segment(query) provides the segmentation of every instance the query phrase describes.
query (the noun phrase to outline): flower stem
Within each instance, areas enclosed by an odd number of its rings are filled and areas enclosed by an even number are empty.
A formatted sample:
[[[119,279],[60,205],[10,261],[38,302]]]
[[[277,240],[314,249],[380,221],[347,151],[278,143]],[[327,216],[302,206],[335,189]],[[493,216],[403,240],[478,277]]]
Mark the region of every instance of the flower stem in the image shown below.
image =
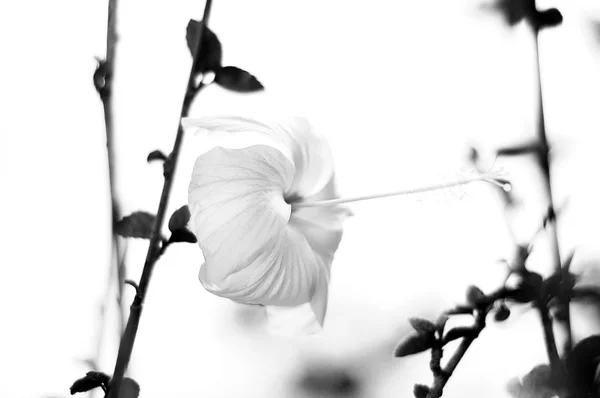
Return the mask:
[[[175,140],[170,157],[171,166],[167,169],[155,223],[137,293],[131,306],[130,314],[124,334],[121,340],[117,359],[109,388],[108,398],[118,398],[121,385],[130,360],[141,316],[144,301],[150,281],[153,269],[160,252],[159,244],[162,236],[161,231],[165,216],[180,150],[183,140],[183,128],[181,124],[181,119],[187,116],[191,105],[197,93],[203,86],[194,87],[194,70],[199,57],[204,28],[208,23],[212,2],[212,0],[206,0],[201,28],[197,32],[197,38],[198,48],[195,54],[188,79],[186,94],[183,101]]]
[[[298,208],[303,207],[309,207],[330,206],[359,201],[413,194],[449,188],[455,186],[468,184],[474,182],[485,182],[493,184],[500,187],[506,191],[511,191],[511,186],[508,181],[489,175],[482,175],[480,176],[464,179],[448,183],[436,184],[428,186],[410,189],[384,193],[361,196],[350,198],[343,198],[310,202],[298,202],[293,204],[293,206]]]

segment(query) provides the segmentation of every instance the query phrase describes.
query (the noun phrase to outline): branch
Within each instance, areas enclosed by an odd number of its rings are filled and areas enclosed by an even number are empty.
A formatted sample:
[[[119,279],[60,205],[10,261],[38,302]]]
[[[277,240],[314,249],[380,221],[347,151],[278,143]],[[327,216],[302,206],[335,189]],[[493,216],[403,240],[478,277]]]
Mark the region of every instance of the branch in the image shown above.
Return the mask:
[[[537,24],[532,24],[532,28],[534,36],[538,85],[539,107],[537,133],[539,144],[538,159],[543,175],[543,180],[548,202],[548,221],[546,227],[548,228],[553,252],[553,259],[555,272],[561,277],[561,282],[566,279],[566,275],[563,274],[564,270],[561,264],[557,227],[551,180],[549,150],[544,113],[543,92],[541,74],[539,43],[539,33],[540,29]],[[566,337],[566,351],[569,352],[572,348],[572,332],[571,327],[569,297],[561,297],[559,298],[565,307],[565,320],[564,325]]]
[[[109,292],[113,277],[116,281],[118,291],[117,298],[119,323],[118,338],[122,337],[125,327],[125,313],[123,305],[123,284],[126,272],[125,255],[124,251],[115,232],[115,223],[120,219],[120,208],[116,193],[115,154],[113,141],[114,133],[114,120],[112,110],[112,86],[113,82],[117,36],[116,30],[117,0],[109,0],[108,9],[106,56],[104,60],[100,60],[93,77],[94,85],[102,102],[104,116],[106,140],[109,187],[111,203],[111,240],[112,248],[110,258],[110,266],[109,279],[107,283],[107,292]],[[100,330],[97,343],[96,356],[100,355],[103,331],[106,318],[107,303],[111,302],[109,293],[100,304]]]
[[[182,105],[177,132],[172,152],[170,156],[172,164],[165,173],[165,178],[155,223],[139,285],[139,289],[131,306],[130,314],[124,334],[121,340],[117,360],[109,388],[108,398],[118,398],[121,385],[130,360],[140,320],[144,301],[146,296],[153,269],[160,252],[160,244],[162,237],[161,230],[163,224],[176,169],[177,162],[183,139],[183,129],[180,119],[187,116],[195,95],[204,86],[194,87],[194,70],[201,52],[199,47],[195,54],[188,79],[186,94]],[[198,38],[197,42],[200,48],[204,31],[203,27],[208,24],[212,0],[206,0],[201,28],[197,31]]]
[[[517,291],[503,287],[490,294],[475,308],[471,308],[474,313],[475,318],[475,322],[473,326],[466,328],[461,328],[465,332],[458,347],[449,360],[445,367],[441,367],[441,361],[443,354],[443,347],[447,342],[441,336],[431,351],[431,358],[430,365],[434,378],[434,382],[427,392],[426,398],[437,398],[441,397],[445,386],[471,345],[479,335],[486,325],[486,319],[487,315],[494,305],[497,300],[502,300],[514,296]],[[464,312],[452,309],[446,312],[448,314],[455,314]],[[464,307],[460,306],[459,310]]]

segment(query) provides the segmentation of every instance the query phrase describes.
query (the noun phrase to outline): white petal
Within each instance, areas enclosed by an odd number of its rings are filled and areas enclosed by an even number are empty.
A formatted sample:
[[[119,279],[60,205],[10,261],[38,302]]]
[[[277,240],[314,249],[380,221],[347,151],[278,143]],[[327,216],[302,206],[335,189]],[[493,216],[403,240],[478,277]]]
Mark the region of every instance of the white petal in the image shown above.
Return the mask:
[[[278,149],[294,163],[296,171],[292,185],[287,193],[289,195],[302,197],[311,195],[321,190],[331,178],[333,171],[333,161],[330,149],[325,138],[314,130],[306,119],[297,117],[291,117],[279,120],[271,120],[267,122],[262,122],[249,118],[229,116],[225,117],[208,117],[196,119],[187,118],[182,121],[184,127],[209,130],[209,136],[216,137],[220,146],[231,148],[239,148],[247,146],[254,142],[272,146]]]
[[[230,275],[248,266],[259,256],[263,255],[263,247],[268,243],[277,239],[286,226],[289,218],[290,206],[284,202],[283,192],[289,185],[293,175],[293,165],[278,151],[270,147],[260,145],[243,149],[235,150],[215,148],[197,158],[189,188],[188,199],[194,231],[204,255],[205,263],[202,268],[203,282],[207,285],[217,284]]]

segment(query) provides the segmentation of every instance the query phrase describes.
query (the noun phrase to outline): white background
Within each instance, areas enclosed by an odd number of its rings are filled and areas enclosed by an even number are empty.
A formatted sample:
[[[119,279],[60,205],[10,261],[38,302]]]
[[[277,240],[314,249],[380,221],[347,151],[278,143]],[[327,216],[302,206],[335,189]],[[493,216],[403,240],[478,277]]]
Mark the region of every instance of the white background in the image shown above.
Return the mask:
[[[481,11],[479,0],[381,1],[271,1],[215,0],[210,25],[223,43],[225,64],[242,67],[257,76],[267,89],[263,94],[239,95],[211,85],[194,104],[191,116],[269,109],[307,117],[331,140],[342,196],[381,192],[452,180],[465,167],[469,144],[478,146],[491,166],[493,149],[533,137],[537,104],[533,39],[525,26],[508,29],[499,17]],[[430,383],[427,354],[399,360],[391,357],[396,342],[409,332],[407,318],[417,315],[433,319],[444,309],[462,300],[466,286],[476,284],[488,292],[500,285],[505,271],[495,260],[512,256],[513,244],[497,197],[491,188],[477,183],[458,191],[357,203],[334,263],[325,337],[302,342],[268,338],[262,331],[260,314],[205,292],[196,277],[203,258],[197,245],[171,246],[156,268],[141,323],[131,368],[144,397],[295,397],[290,387],[302,366],[317,360],[360,368],[367,379],[364,392],[368,398],[410,397],[414,382]],[[0,13],[0,106],[1,249],[0,304],[0,395],[4,397],[67,397],[70,384],[89,369],[81,360],[95,356],[99,303],[104,295],[109,259],[109,208],[102,106],[91,83],[97,56],[104,56],[106,1],[6,1]],[[203,3],[195,1],[120,0],[115,93],[118,189],[124,211],[156,211],[162,183],[162,166],[144,161],[151,150],[171,148],[190,63],[184,32],[189,18],[201,19]],[[600,46],[591,23],[600,18],[596,0],[541,3],[561,8],[564,24],[541,35],[541,59],[549,139],[554,145],[556,203],[570,202],[559,223],[562,256],[577,246],[576,270],[598,258],[598,146],[600,91]],[[445,397],[503,396],[507,380],[546,360],[539,322],[534,311],[514,310],[509,323],[489,326],[470,350],[447,387]],[[513,222],[518,241],[527,241],[539,225],[543,205],[537,175],[529,161],[495,162],[509,172],[523,204]],[[184,204],[197,143],[191,134],[186,138],[168,213]],[[116,325],[113,307],[100,360],[101,369],[112,374],[116,352]],[[129,277],[138,280],[148,242],[132,241],[128,249]],[[531,264],[546,275],[547,248],[540,237]],[[578,339],[586,332],[580,316],[575,325]]]

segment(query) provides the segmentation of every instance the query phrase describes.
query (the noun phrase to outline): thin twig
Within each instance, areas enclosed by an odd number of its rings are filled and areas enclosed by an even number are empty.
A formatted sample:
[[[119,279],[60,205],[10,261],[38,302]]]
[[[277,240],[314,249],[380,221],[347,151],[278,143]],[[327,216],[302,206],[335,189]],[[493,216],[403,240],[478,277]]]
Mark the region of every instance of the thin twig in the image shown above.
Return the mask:
[[[118,323],[118,339],[122,337],[125,327],[125,313],[123,305],[123,283],[126,272],[125,266],[125,253],[115,232],[114,227],[120,216],[120,208],[116,190],[115,155],[113,139],[114,135],[114,120],[112,110],[112,91],[115,61],[117,37],[116,29],[118,0],[108,0],[108,14],[106,44],[106,55],[104,60],[99,60],[99,64],[94,76],[94,84],[102,102],[104,115],[110,197],[111,201],[111,242],[112,248],[109,260],[110,264],[109,279],[107,283],[107,294],[100,306],[99,312],[100,324],[97,342],[95,362],[98,362],[101,351],[104,328],[106,320],[107,303],[112,303],[110,292],[113,279],[116,281],[117,289]]]
[[[139,324],[142,310],[155,262],[159,256],[160,249],[159,244],[162,238],[161,230],[164,221],[179,154],[183,139],[183,128],[181,124],[181,119],[187,116],[192,103],[198,90],[194,85],[194,72],[201,50],[202,37],[205,27],[208,23],[211,8],[212,0],[206,0],[203,17],[200,28],[197,33],[197,40],[198,46],[190,71],[186,93],[181,110],[176,137],[169,161],[173,163],[166,169],[164,182],[153,231],[139,285],[138,293],[134,299],[125,331],[120,344],[117,360],[109,388],[108,398],[118,398],[119,393],[123,378],[129,364]]]
[[[532,26],[535,44],[535,51],[538,85],[539,105],[537,133],[540,147],[540,150],[537,152],[540,166],[542,170],[544,186],[548,202],[548,213],[550,216],[546,225],[550,237],[553,257],[553,268],[563,281],[566,277],[563,273],[563,269],[561,265],[561,260],[558,237],[556,214],[554,205],[551,179],[549,150],[550,150],[547,138],[544,111],[543,91],[541,73],[539,43],[539,28],[536,26]],[[569,298],[560,297],[561,302],[565,305],[565,320],[563,324],[565,329],[567,351],[572,350],[572,336],[569,301],[565,302]]]
[[[459,345],[450,358],[445,366],[441,368],[441,361],[443,354],[443,347],[446,342],[442,339],[432,348],[430,366],[434,377],[434,381],[426,397],[427,398],[440,398],[443,394],[443,390],[448,381],[456,369],[458,365],[472,344],[486,326],[486,319],[487,315],[497,300],[503,300],[515,295],[515,290],[503,287],[487,296],[485,302],[474,311],[475,322],[473,326],[467,328],[470,332],[465,335]],[[457,313],[451,309],[448,314]]]

